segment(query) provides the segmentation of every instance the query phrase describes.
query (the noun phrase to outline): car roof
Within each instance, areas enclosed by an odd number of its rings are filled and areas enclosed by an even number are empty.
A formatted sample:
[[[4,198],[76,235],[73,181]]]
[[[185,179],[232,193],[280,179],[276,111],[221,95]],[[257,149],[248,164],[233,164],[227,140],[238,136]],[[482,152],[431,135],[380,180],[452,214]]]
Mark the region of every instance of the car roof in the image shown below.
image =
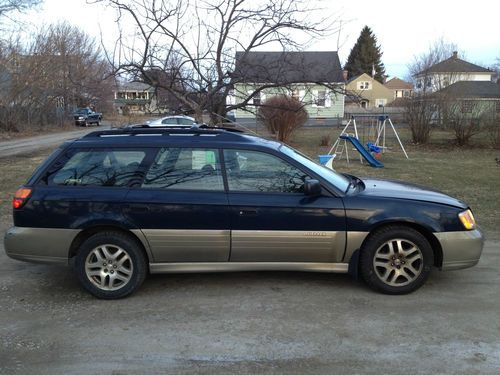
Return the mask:
[[[152,121],[155,121],[167,119],[179,119],[177,118],[193,120],[194,122],[194,118],[189,116],[181,115],[172,115],[170,116],[166,116],[158,118],[156,118]]]
[[[161,118],[181,118],[194,119],[193,117],[182,115],[170,115],[172,116],[167,116]]]
[[[255,135],[249,134],[233,128],[218,128],[205,126],[194,126],[190,128],[176,127],[157,127],[151,128],[147,126],[98,131],[90,133],[72,142],[70,147],[165,147],[166,145],[193,146],[220,147],[235,148],[231,146],[258,146],[266,148],[277,149],[281,146],[280,142],[265,139]]]

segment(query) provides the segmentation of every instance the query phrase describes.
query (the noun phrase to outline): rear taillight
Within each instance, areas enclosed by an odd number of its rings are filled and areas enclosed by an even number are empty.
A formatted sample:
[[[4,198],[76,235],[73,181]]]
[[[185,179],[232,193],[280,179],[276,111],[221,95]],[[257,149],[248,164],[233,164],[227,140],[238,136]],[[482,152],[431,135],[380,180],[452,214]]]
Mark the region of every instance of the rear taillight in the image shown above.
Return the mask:
[[[18,209],[20,208],[25,204],[32,192],[31,188],[22,187],[16,191],[13,198],[12,205],[14,209]]]

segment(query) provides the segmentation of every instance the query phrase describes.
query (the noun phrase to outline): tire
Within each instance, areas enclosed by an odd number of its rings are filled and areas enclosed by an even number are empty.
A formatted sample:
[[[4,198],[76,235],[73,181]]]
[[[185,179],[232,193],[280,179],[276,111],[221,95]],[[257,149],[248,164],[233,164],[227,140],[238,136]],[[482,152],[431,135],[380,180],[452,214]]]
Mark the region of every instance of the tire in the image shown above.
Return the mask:
[[[96,122],[96,126],[100,126],[100,122]]]
[[[387,226],[371,234],[361,248],[360,257],[360,272],[363,279],[370,288],[383,293],[396,295],[410,293],[421,287],[429,277],[434,261],[433,251],[427,239],[419,232],[411,228],[403,226]]]
[[[93,235],[83,242],[78,251],[75,261],[75,268],[78,279],[85,289],[97,298],[106,299],[117,299],[125,297],[131,294],[140,287],[146,277],[147,271],[146,259],[140,246],[136,240],[125,234],[117,232],[101,232]]]

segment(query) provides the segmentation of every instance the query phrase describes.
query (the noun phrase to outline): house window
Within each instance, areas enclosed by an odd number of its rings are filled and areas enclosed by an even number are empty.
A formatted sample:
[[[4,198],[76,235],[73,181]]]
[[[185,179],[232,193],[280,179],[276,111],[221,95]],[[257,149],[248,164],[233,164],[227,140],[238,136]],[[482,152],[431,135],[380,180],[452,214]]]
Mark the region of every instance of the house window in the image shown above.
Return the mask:
[[[358,89],[361,90],[370,90],[371,88],[370,82],[368,81],[362,81],[358,82]]]
[[[254,106],[260,106],[261,104],[261,92],[258,92],[254,94],[252,98],[252,102]]]
[[[464,113],[472,113],[473,108],[474,104],[472,101],[462,101],[461,104],[461,112]]]
[[[296,90],[293,90],[291,95],[293,99],[300,101],[300,95],[299,90],[295,89]]]
[[[226,98],[226,105],[235,105],[236,103],[236,101],[235,90],[229,90],[228,94]]]
[[[409,90],[405,90],[404,93],[404,97],[409,97],[410,95],[410,91]]]
[[[384,107],[386,105],[387,101],[387,99],[376,99],[375,103],[376,107]]]
[[[317,104],[317,106],[321,107],[325,107],[326,101],[326,91],[324,90],[320,90],[322,91],[318,91]]]

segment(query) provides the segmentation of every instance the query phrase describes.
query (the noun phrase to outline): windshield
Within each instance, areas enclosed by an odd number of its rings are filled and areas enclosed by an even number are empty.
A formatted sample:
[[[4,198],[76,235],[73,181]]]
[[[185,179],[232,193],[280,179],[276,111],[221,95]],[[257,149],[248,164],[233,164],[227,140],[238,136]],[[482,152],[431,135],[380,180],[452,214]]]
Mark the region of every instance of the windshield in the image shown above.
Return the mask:
[[[347,191],[349,187],[350,181],[347,177],[335,171],[321,165],[317,163],[311,159],[309,157],[294,149],[285,145],[281,145],[280,150],[300,163],[319,175],[323,178],[327,180],[343,192]]]

